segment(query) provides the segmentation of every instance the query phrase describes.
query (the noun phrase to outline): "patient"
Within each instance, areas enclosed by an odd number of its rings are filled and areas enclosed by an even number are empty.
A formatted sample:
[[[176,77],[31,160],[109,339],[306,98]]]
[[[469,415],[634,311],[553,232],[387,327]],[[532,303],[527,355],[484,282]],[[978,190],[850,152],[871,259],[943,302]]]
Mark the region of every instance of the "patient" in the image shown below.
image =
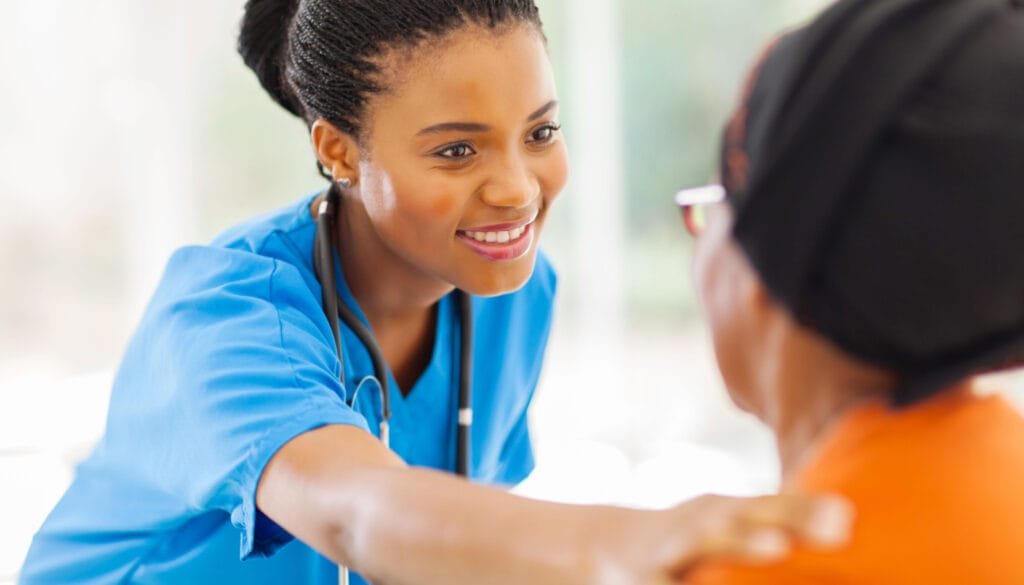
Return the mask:
[[[773,42],[752,74],[740,107],[725,132],[721,171],[723,189],[683,190],[677,196],[690,232],[699,233],[694,270],[721,371],[734,401],[769,424],[777,438],[786,489],[826,490],[848,495],[858,510],[852,545],[835,553],[801,548],[781,563],[751,569],[711,562],[686,577],[693,585],[794,583],[891,584],[1022,584],[1024,575],[1024,419],[1000,397],[977,392],[977,375],[1024,364],[1024,8],[1012,0],[849,0],[837,2],[810,24]]]

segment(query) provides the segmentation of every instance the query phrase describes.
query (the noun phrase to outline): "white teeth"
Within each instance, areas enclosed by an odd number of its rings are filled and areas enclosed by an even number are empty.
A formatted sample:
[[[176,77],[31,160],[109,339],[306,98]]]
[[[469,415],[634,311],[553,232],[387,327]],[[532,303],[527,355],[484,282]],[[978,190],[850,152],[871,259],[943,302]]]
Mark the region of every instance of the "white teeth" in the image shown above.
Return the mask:
[[[503,244],[518,240],[527,230],[528,226],[521,227],[507,231],[484,232],[478,231],[470,231],[464,232],[466,236],[471,238],[479,242],[494,243]]]

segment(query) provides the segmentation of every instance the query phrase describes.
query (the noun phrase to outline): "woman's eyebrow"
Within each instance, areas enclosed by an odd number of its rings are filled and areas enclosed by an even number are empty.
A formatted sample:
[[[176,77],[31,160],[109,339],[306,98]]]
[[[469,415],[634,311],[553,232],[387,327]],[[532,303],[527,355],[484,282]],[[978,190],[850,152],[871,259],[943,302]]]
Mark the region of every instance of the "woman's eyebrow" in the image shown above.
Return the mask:
[[[528,117],[527,122],[531,122],[536,120],[546,114],[558,105],[558,100],[552,100],[537,110]]]
[[[460,132],[477,133],[486,132],[492,130],[491,126],[484,124],[465,122],[446,122],[427,127],[417,132],[417,136],[442,133],[447,132]],[[558,100],[552,100],[534,112],[527,118],[527,122],[531,122],[545,115],[559,104]]]
[[[452,131],[477,133],[484,132],[491,130],[490,126],[484,124],[460,122],[447,122],[430,126],[418,131],[417,136],[441,133]]]

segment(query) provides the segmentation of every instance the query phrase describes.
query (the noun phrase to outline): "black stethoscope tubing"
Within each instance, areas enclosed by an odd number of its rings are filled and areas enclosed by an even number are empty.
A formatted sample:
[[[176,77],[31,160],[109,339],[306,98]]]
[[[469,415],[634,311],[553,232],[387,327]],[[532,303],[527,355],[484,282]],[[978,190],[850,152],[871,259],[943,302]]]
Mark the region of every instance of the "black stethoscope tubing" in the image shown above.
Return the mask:
[[[380,385],[382,408],[382,419],[380,423],[381,442],[390,447],[389,424],[391,416],[387,362],[371,331],[345,303],[341,301],[337,293],[334,263],[334,212],[338,207],[340,200],[339,187],[333,186],[322,194],[317,211],[314,262],[314,268],[322,290],[322,306],[329,323],[334,340],[340,365],[339,379],[344,389],[346,384],[344,368],[344,351],[341,343],[339,319],[354,333],[370,354],[375,377]],[[462,291],[456,291],[460,312],[460,361],[457,417],[456,424],[456,474],[468,478],[470,455],[470,437],[473,415],[471,400],[473,329],[471,296]]]

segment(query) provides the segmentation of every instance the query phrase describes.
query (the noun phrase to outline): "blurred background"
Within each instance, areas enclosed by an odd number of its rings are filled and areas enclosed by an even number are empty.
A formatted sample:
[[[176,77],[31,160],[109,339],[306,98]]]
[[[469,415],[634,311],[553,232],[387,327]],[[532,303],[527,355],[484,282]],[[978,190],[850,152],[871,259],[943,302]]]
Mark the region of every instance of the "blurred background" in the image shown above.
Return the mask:
[[[243,1],[0,0],[0,520],[0,583],[12,582],[36,528],[70,481],[74,466],[101,435],[111,379],[127,339],[172,249],[187,243],[204,242],[232,224],[321,188],[303,124],[270,102],[233,49]],[[541,0],[563,104],[563,123],[573,162],[572,180],[548,224],[545,246],[560,272],[560,307],[544,379],[531,415],[539,468],[518,491],[547,499],[660,507],[706,492],[749,494],[771,491],[779,481],[769,432],[731,407],[722,390],[693,299],[689,272],[690,248],[670,199],[676,188],[703,183],[712,175],[720,128],[733,104],[745,71],[760,46],[778,29],[801,22],[825,4],[824,0]]]

